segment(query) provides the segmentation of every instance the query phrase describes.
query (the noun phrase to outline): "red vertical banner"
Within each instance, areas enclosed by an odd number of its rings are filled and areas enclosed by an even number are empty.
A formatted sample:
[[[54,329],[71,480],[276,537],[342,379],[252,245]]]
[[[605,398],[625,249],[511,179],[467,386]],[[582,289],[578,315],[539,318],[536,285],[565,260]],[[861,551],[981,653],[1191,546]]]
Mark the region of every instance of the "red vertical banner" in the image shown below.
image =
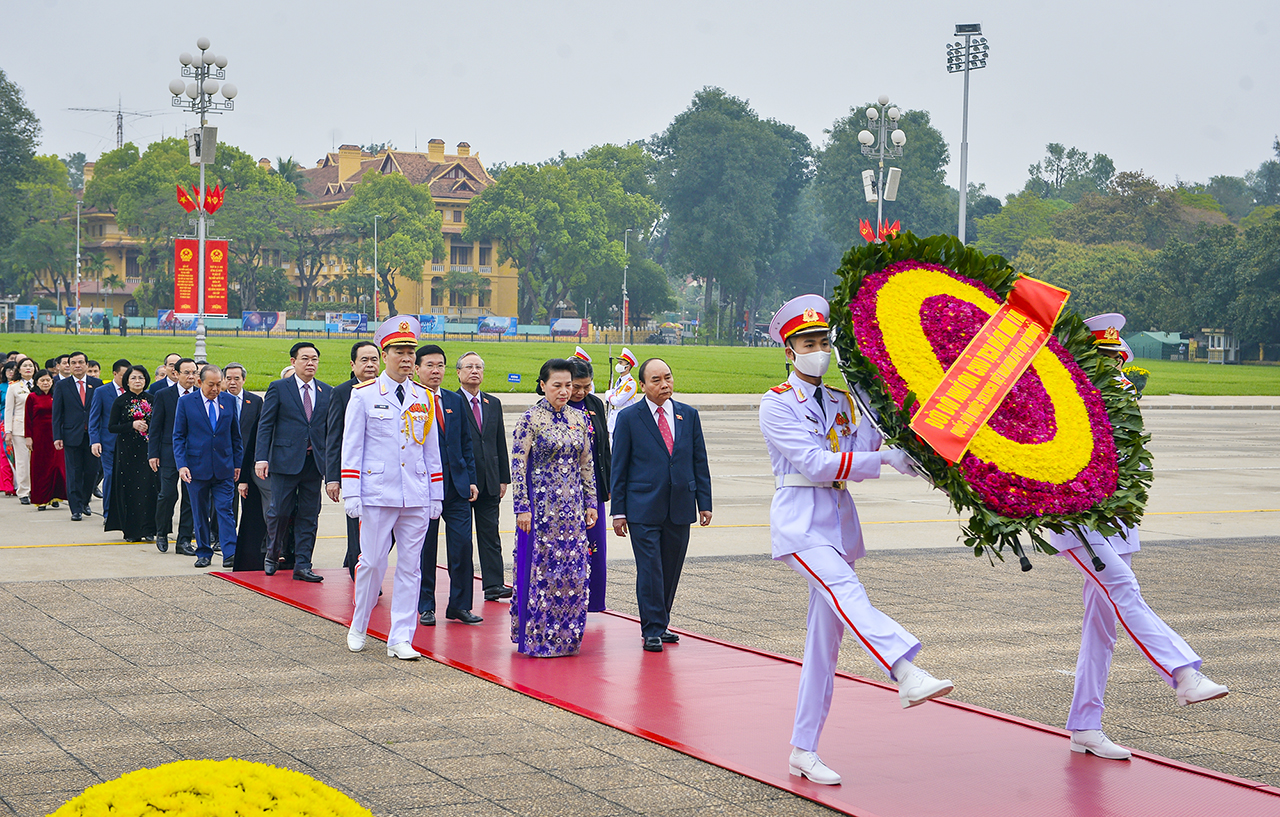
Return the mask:
[[[175,244],[174,269],[174,313],[192,315],[198,313],[198,296],[197,292],[198,270],[198,241],[194,239],[176,239]]]
[[[228,240],[206,240],[205,277],[205,315],[226,316],[228,312]]]

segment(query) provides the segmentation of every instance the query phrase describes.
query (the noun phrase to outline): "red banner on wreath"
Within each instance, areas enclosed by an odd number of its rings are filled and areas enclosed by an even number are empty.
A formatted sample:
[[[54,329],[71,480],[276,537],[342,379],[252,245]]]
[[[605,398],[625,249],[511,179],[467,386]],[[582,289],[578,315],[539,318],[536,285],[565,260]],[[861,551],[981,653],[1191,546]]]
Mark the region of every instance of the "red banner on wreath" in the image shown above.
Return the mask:
[[[1006,301],[972,339],[913,418],[909,427],[951,464],[958,462],[974,437],[996,410],[1050,336],[1053,327],[1070,293],[1041,281],[1023,276],[1015,284]]]
[[[205,315],[226,316],[228,311],[228,258],[229,246],[227,240],[206,240],[205,277]]]
[[[174,271],[174,311],[178,314],[196,314],[198,310],[198,241],[194,239],[176,239],[175,244]]]

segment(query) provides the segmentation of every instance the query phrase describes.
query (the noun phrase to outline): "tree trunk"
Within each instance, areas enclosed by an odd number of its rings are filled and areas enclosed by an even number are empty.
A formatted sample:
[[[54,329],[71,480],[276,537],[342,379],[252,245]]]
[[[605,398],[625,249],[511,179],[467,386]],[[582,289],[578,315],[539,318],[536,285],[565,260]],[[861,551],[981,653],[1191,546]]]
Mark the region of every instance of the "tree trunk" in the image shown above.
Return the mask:
[[[387,316],[393,317],[399,314],[395,304],[399,291],[394,283],[392,274],[379,271],[379,277],[382,282],[382,292],[385,297],[384,301],[388,311]]]

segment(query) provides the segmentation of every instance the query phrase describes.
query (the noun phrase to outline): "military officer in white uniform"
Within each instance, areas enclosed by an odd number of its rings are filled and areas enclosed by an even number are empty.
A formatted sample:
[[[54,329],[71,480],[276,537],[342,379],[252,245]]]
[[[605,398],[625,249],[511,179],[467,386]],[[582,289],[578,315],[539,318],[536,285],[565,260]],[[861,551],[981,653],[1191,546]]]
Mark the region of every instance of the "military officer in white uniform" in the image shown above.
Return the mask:
[[[872,606],[854,570],[854,561],[865,553],[857,512],[845,482],[877,478],[886,464],[905,474],[913,473],[904,452],[881,448],[882,438],[865,418],[860,418],[847,391],[822,383],[831,357],[827,301],[818,295],[804,295],[787,302],[774,317],[769,331],[795,369],[787,381],[765,393],[760,405],[760,425],[767,444],[777,488],[770,512],[772,555],[801,574],[810,585],[807,633],[789,764],[790,772],[820,784],[837,785],[842,778],[824,764],[815,752],[830,706],[840,645],[846,628],[885,674],[898,684],[904,709],[949,693],[954,687],[950,680],[939,680],[911,663],[922,644],[895,621]]]
[[[373,342],[382,350],[385,368],[379,377],[354,387],[346,410],[341,459],[341,487],[346,515],[360,519],[360,554],[356,568],[353,617],[347,640],[351,652],[364,650],[368,622],[382,585],[394,534],[398,552],[391,603],[391,625],[387,644],[388,656],[409,660],[421,656],[410,644],[418,621],[417,604],[421,577],[420,552],[431,519],[439,517],[444,496],[442,463],[437,434],[431,433],[435,422],[434,405],[424,388],[411,380],[420,324],[414,316],[400,315],[387,320],[376,331]]]
[[[1117,760],[1130,759],[1131,751],[1112,742],[1102,731],[1103,698],[1117,636],[1116,625],[1117,617],[1137,646],[1166,682],[1175,689],[1179,706],[1220,698],[1228,694],[1228,688],[1214,682],[1199,672],[1201,658],[1145,603],[1131,566],[1132,554],[1140,549],[1138,529],[1125,527],[1119,534],[1107,537],[1094,530],[1085,531],[1089,546],[1107,567],[1100,573],[1094,570],[1084,544],[1073,534],[1050,534],[1049,543],[1084,574],[1082,639],[1076,669],[1073,699],[1065,728],[1072,731],[1071,750]],[[1131,350],[1119,334],[1125,323],[1124,315],[1108,313],[1085,320],[1101,353],[1117,362],[1117,368],[1132,357]],[[1117,378],[1132,391],[1132,383],[1117,370]]]
[[[611,442],[619,411],[644,399],[644,395],[630,371],[638,364],[635,355],[624,346],[615,369],[620,376],[613,386],[604,396],[608,405],[607,428]]]

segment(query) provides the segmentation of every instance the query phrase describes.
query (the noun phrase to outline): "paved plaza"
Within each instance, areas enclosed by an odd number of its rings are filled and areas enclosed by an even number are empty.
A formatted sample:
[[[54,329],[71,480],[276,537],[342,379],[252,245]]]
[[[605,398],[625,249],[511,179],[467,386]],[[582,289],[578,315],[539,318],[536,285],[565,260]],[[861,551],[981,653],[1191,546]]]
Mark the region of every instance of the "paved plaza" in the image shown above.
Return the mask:
[[[0,814],[44,815],[88,786],[138,768],[184,758],[237,756],[294,768],[346,791],[377,814],[807,814],[827,811],[811,803],[433,662],[398,662],[376,649],[356,656],[344,650],[344,628],[195,571],[190,558],[157,553],[152,546],[114,544],[93,520],[71,524],[64,510],[39,513],[6,499],[0,505]],[[1106,730],[1120,744],[1280,787],[1280,563],[1276,482],[1280,468],[1280,415],[1272,411],[1156,408],[1145,415],[1155,438],[1156,481],[1135,567],[1149,602],[1205,659],[1205,671],[1233,689],[1225,700],[1182,709],[1127,639],[1118,647],[1109,688]],[[993,566],[955,545],[958,524],[939,493],[897,474],[853,487],[872,552],[858,567],[873,601],[925,642],[920,664],[955,681],[959,700],[1056,726],[1066,717],[1078,641],[1080,576],[1060,558],[1039,555],[1026,575],[1012,562]],[[712,528],[695,532],[672,623],[685,630],[799,657],[807,595],[798,576],[767,558],[770,478],[754,411],[730,410],[727,399],[703,415],[717,502]],[[634,569],[625,542],[612,539],[609,607],[634,614]],[[316,561],[323,568],[341,564],[341,506],[325,506]],[[870,677],[873,664],[847,640],[840,668]],[[999,761],[1000,747],[974,746],[974,770]],[[852,787],[857,785],[857,759],[830,759]],[[505,617],[506,605],[487,603],[478,613]],[[776,706],[794,707],[794,690],[781,690]],[[679,661],[679,647],[654,658]]]

